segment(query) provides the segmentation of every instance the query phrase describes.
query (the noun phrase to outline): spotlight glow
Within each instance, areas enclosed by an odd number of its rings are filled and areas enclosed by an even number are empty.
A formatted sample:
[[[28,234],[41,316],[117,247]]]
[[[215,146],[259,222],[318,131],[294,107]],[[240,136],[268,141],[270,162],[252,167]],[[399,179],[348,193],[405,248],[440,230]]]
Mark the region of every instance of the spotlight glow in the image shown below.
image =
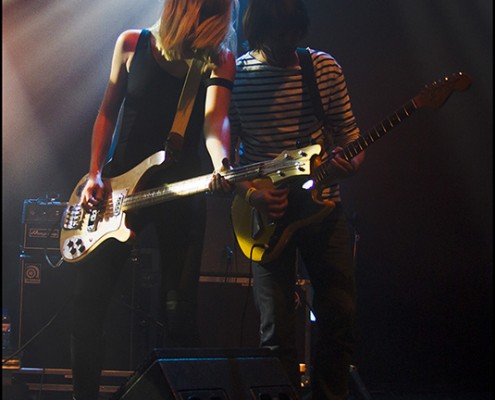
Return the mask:
[[[314,182],[311,178],[310,180],[306,181],[302,186],[303,189],[308,190],[312,188],[313,188],[314,184]]]

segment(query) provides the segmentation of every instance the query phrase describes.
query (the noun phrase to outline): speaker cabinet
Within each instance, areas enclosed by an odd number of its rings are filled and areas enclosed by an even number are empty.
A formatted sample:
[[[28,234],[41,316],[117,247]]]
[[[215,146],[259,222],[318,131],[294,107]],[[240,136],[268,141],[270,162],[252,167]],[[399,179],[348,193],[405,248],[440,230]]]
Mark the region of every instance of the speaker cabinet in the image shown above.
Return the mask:
[[[70,319],[72,304],[72,295],[75,279],[75,268],[71,265],[65,265],[55,268],[49,264],[42,252],[32,255],[25,255],[21,257],[19,322],[19,347],[26,346],[22,354],[21,362],[23,367],[58,368],[68,368],[70,364]],[[54,258],[52,254],[46,256]]]
[[[72,296],[78,265],[64,263],[55,269],[51,264],[57,263],[58,254],[51,254],[52,261],[48,262],[41,251],[21,258],[21,272],[19,326],[19,347],[28,344],[24,350],[21,361],[23,367],[70,369],[70,330],[72,314]],[[160,341],[162,327],[159,322],[160,296],[160,274],[158,249],[142,248],[137,263],[127,263],[124,267],[114,292],[106,320],[106,332],[107,342],[103,368],[109,370],[134,371],[151,350],[163,345]],[[201,276],[199,287],[198,322],[203,348],[256,348],[259,344],[259,318],[253,302],[251,279],[240,277],[225,277]],[[306,339],[309,320],[306,307],[302,305],[298,308],[296,337],[300,363],[309,364]],[[302,289],[308,285],[297,285]]]
[[[299,398],[277,358],[269,356],[267,352],[256,349],[155,349],[147,360],[111,398],[113,400],[248,400],[256,399],[275,400],[291,400]]]
[[[48,254],[49,262],[42,252],[33,252],[29,255],[25,254],[21,257],[18,347],[26,345],[22,353],[21,363],[23,367],[34,368],[70,368],[70,335],[73,303],[72,298],[78,265],[63,262],[59,267],[53,267],[59,254]],[[155,308],[158,300],[150,296],[150,275],[151,267],[156,268],[156,251],[149,249],[142,249],[142,265],[126,264],[123,269],[113,295],[108,311],[105,330],[107,339],[103,369],[133,371],[154,345],[155,341],[150,339],[150,335],[156,334],[156,329],[152,326],[144,324],[137,310]]]

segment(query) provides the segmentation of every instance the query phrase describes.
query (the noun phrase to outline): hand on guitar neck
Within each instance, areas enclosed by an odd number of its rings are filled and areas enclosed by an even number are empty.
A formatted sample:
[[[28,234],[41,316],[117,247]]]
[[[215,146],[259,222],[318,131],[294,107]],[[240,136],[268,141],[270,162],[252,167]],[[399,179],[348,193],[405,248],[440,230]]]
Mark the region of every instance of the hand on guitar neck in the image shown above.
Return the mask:
[[[224,176],[226,172],[233,170],[227,157],[222,160],[222,167],[218,171],[214,171],[212,178],[208,186],[209,191],[213,194],[222,195],[232,193],[235,187],[234,183],[230,183]]]
[[[328,162],[334,167],[330,168],[327,183],[345,179],[353,175],[357,171],[364,160],[364,151],[359,154],[349,161],[344,158],[343,147],[337,146],[331,150],[332,156]]]

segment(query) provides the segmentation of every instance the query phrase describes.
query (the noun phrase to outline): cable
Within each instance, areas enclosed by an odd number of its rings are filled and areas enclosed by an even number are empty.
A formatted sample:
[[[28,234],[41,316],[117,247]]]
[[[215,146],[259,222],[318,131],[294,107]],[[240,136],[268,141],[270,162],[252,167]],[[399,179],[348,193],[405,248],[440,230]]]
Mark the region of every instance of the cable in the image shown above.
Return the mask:
[[[155,324],[161,328],[165,328],[165,324],[139,308],[137,308],[129,304],[121,298],[124,296],[121,296],[119,300],[113,299],[111,300],[115,303],[121,304],[128,308],[130,310],[139,314]]]
[[[45,375],[46,369],[44,368],[42,368],[42,373],[40,379],[40,384],[38,392],[38,397],[37,395],[38,400],[41,400],[42,393],[43,391],[43,387]]]
[[[63,257],[61,257],[54,265],[53,263],[49,257],[46,247],[44,250],[44,255],[45,259],[50,266],[50,267],[55,268],[59,268],[62,264],[64,261]]]
[[[301,296],[299,292],[297,291],[302,290],[299,286],[300,285],[296,285],[296,289],[295,293],[300,302],[299,301],[299,305],[301,304],[309,309],[311,313],[316,316],[316,315],[312,307],[312,305],[307,302],[305,296]],[[296,301],[296,306],[298,305]]]
[[[226,245],[225,247],[226,259],[226,263],[224,275],[224,283],[227,283],[230,270],[231,269],[232,259],[234,252],[230,246]]]
[[[2,365],[4,365],[9,361],[20,353],[28,346],[42,333],[47,329],[60,314],[71,301],[72,301],[73,297],[73,293],[72,292],[68,300],[62,306],[51,318],[41,329],[30,338],[27,342],[8,357],[6,359],[2,360]]]
[[[124,299],[124,296],[120,296],[119,300],[118,302],[128,308],[130,311],[135,312],[139,314],[147,320],[153,323],[159,327],[164,329],[165,324],[154,317],[150,314],[140,308],[133,306],[134,302],[131,301],[132,304],[127,303]],[[135,245],[131,251],[131,258],[128,260],[131,264],[132,269],[132,273],[136,273],[139,267],[142,266],[140,259],[141,252],[139,247]],[[135,289],[133,284],[132,290],[134,294]],[[114,304],[118,301],[114,299]],[[136,281],[135,277],[132,281]]]

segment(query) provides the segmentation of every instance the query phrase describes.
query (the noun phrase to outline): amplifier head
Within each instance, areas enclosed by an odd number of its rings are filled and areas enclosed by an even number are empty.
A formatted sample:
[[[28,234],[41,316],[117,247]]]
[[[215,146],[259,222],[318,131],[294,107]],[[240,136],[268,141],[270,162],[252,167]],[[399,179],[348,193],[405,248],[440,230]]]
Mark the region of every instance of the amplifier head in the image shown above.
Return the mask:
[[[31,222],[45,222],[47,223],[60,221],[64,211],[67,206],[67,202],[44,201],[39,199],[28,199],[23,202],[22,222],[23,224]]]
[[[60,229],[65,209],[68,203],[66,202],[44,201],[37,199],[24,200],[22,216],[23,234],[23,246],[24,250],[59,250]]]

